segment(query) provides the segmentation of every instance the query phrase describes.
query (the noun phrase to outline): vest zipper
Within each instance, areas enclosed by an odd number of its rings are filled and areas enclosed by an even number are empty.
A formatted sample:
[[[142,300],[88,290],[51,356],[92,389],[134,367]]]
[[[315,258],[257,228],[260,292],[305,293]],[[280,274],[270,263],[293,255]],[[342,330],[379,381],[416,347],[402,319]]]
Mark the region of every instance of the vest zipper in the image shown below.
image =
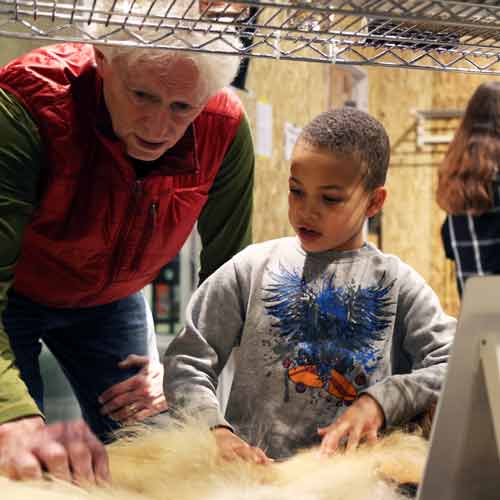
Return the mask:
[[[132,267],[133,271],[138,271],[140,263],[150,240],[151,240],[157,225],[158,213],[158,202],[153,202],[150,206],[148,212],[148,216],[147,225],[139,243],[137,246],[137,250],[133,262]]]
[[[120,271],[126,249],[125,244],[135,219],[135,213],[138,205],[138,201],[143,192],[143,180],[138,178],[135,182],[132,192],[132,199],[128,205],[125,217],[125,223],[117,239],[116,246],[116,261],[111,273],[111,283],[115,281]]]

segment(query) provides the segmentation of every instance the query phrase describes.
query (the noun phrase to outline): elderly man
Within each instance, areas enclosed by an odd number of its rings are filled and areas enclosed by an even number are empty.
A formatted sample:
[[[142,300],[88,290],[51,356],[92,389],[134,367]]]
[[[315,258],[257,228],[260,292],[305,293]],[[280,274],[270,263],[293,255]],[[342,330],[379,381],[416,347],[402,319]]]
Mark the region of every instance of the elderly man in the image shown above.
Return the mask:
[[[147,326],[147,310],[141,289],[154,279],[160,269],[176,255],[197,221],[202,243],[200,280],[204,279],[250,241],[254,157],[248,122],[237,96],[222,88],[232,81],[240,61],[234,56],[216,56],[183,52],[61,44],[35,50],[0,69],[0,309],[4,309],[0,343],[0,469],[15,478],[38,477],[44,469],[63,479],[107,480],[106,452],[82,421],[46,426],[43,421],[43,390],[38,363],[41,339],[48,346],[64,369],[78,397],[85,420],[101,440],[122,421],[139,420],[165,409],[160,364],[149,357],[154,348]]]

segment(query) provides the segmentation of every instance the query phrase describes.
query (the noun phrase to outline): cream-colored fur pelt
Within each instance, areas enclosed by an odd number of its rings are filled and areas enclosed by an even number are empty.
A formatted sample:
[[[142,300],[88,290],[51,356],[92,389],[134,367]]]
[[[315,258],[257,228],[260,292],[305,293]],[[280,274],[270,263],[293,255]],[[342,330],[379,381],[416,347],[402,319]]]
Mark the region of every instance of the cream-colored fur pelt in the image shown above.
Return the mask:
[[[0,477],[0,490],[2,498],[13,500],[146,500],[289,500],[294,497],[303,500],[400,500],[406,497],[398,491],[398,485],[402,483],[419,483],[427,451],[426,440],[416,435],[398,432],[385,437],[373,446],[363,446],[354,452],[338,453],[329,459],[319,458],[316,450],[304,451],[285,461],[266,466],[239,462],[221,462],[218,458],[214,439],[210,431],[201,425],[174,425],[168,430],[147,430],[139,432],[139,437],[121,439],[108,447],[113,484],[110,488],[99,488],[86,491],[75,486],[57,481],[46,481],[34,483],[16,482]]]

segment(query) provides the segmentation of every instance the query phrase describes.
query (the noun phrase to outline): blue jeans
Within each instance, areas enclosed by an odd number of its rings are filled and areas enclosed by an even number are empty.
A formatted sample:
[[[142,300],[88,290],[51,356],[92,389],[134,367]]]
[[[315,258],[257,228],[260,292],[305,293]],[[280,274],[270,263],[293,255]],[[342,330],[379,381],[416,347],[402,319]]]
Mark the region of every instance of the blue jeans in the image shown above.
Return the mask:
[[[141,292],[109,304],[77,309],[61,309],[42,306],[10,290],[8,298],[8,303],[3,315],[3,322],[16,358],[16,363],[31,395],[43,412],[43,381],[40,373],[39,358],[42,340],[57,360],[72,386],[81,408],[83,417],[97,436],[104,441],[109,439],[109,433],[119,427],[118,423],[100,413],[99,395],[112,385],[122,381],[137,373],[137,369],[122,369],[117,366],[118,362],[126,358],[129,354],[150,355],[156,347],[154,333],[148,325],[149,309]]]

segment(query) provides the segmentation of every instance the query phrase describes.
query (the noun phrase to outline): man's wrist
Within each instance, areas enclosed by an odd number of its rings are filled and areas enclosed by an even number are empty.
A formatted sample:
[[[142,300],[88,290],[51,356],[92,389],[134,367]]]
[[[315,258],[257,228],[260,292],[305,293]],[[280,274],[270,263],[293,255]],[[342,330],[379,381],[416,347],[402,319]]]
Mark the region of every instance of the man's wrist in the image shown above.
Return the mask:
[[[21,438],[32,433],[40,430],[45,427],[45,421],[41,416],[37,415],[23,417],[8,421],[0,424],[0,441],[4,439],[16,436]]]

